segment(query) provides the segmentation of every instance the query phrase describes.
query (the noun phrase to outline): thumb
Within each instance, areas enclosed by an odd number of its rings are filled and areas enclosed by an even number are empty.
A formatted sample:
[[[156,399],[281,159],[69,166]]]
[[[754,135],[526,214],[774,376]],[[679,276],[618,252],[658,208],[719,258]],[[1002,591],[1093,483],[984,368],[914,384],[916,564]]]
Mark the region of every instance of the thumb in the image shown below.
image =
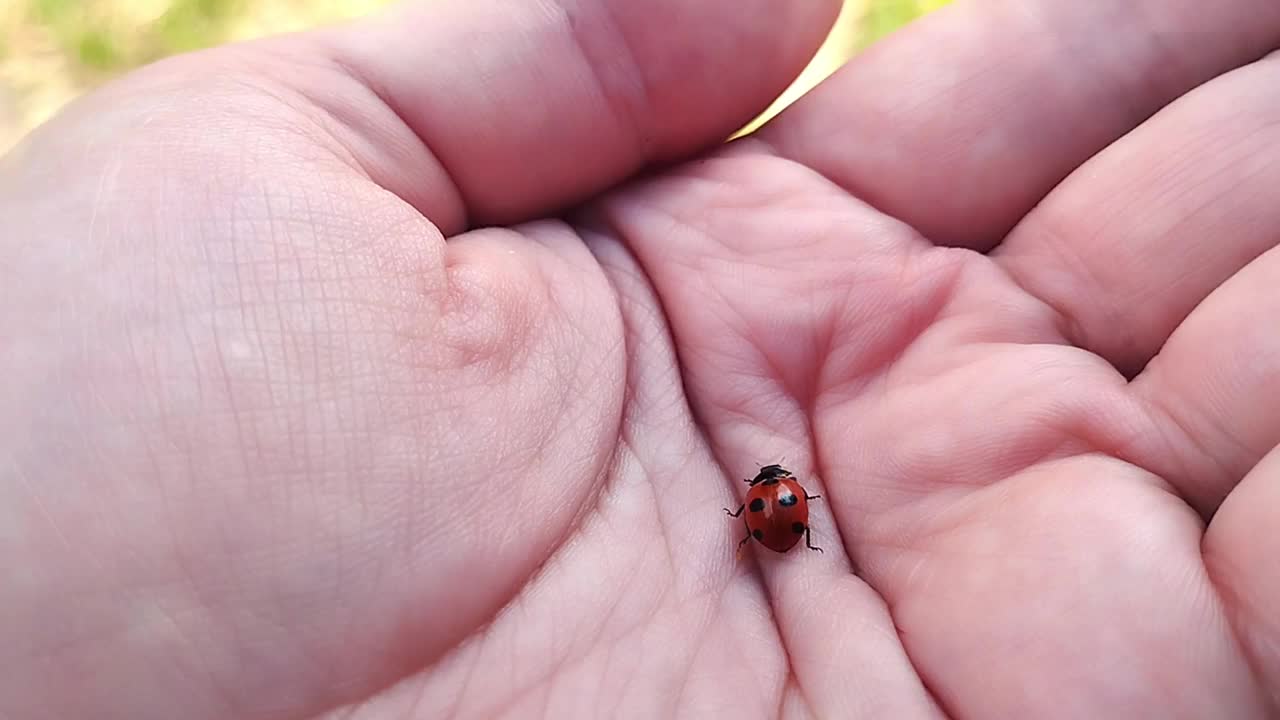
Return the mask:
[[[366,117],[363,134],[375,139],[394,135],[386,123],[403,123],[419,141],[392,172],[377,181],[413,203],[449,236],[471,225],[512,223],[555,210],[616,183],[647,164],[670,160],[726,138],[776,97],[812,57],[840,9],[840,0],[781,2],[771,0],[543,0],[516,4],[506,0],[473,0],[469,2],[414,2],[379,17],[328,33],[324,44],[334,59],[380,97],[392,113]]]

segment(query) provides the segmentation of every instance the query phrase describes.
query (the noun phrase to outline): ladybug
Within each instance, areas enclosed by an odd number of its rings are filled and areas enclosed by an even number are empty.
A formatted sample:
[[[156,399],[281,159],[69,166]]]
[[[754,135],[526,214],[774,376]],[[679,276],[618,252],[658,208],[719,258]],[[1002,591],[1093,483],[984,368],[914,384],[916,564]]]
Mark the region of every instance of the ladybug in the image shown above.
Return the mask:
[[[822,548],[811,545],[808,502],[821,496],[809,496],[791,472],[779,465],[775,464],[762,467],[754,479],[745,480],[751,487],[742,506],[735,512],[724,509],[726,513],[735,518],[742,516],[745,508],[747,512],[744,522],[749,534],[739,543],[739,548],[753,538],[769,549],[779,553],[785,553],[795,545],[803,534],[807,548],[822,552]]]

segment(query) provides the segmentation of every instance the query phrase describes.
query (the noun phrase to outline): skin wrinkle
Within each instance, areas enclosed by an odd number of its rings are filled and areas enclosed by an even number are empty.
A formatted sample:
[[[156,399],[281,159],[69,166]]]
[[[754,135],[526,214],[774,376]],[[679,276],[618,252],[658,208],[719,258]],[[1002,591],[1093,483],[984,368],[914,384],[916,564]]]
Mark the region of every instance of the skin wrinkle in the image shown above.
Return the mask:
[[[474,681],[479,661],[479,653],[469,653],[469,660],[466,664],[467,668],[463,681],[457,692],[450,708],[442,717],[455,718],[460,717],[459,712],[465,699],[469,698],[469,690]],[[421,683],[417,699],[409,706],[415,710],[422,705],[429,684]],[[480,644],[484,643],[486,639],[487,632],[481,636]],[[418,716],[419,712],[412,712],[411,716]]]
[[[246,431],[235,386],[233,374],[225,356],[226,341],[220,329],[219,322],[209,324],[216,350],[212,354],[217,361],[215,370],[222,379],[222,390],[229,403],[230,417],[235,427],[238,453],[240,457],[240,471],[243,477],[252,477],[251,464],[248,453],[252,444]],[[238,242],[233,239],[240,220],[238,203],[233,202],[227,205],[226,227],[231,231],[226,236],[225,246],[230,252],[230,265],[233,271],[233,288],[239,310],[239,326],[250,332],[256,329],[248,320],[245,287],[245,279],[239,254]],[[248,153],[242,148],[237,152],[238,168],[235,177],[241,179],[249,177],[246,168]],[[219,307],[218,287],[211,286],[211,306]],[[211,243],[200,247],[217,247]],[[206,255],[206,261],[212,260]]]
[[[599,22],[592,24],[592,31],[600,32],[600,25],[607,29],[607,40],[603,43],[609,47],[611,60],[616,58],[615,54],[621,47],[620,62],[599,62],[599,56],[589,49],[591,36],[585,32],[568,4],[577,0],[542,0],[556,10],[556,16],[562,20],[567,30],[566,34],[572,43],[596,90],[609,108],[614,119],[628,130],[625,134],[632,139],[632,164],[638,166],[645,164],[652,156],[651,140],[641,127],[639,119],[647,114],[645,110],[652,108],[645,77],[624,32],[620,28],[607,1],[598,4]],[[610,84],[599,69],[606,66],[620,67],[619,74],[627,81]],[[618,88],[637,87],[636,93],[614,92],[615,84]],[[630,94],[636,96],[628,102]]]
[[[356,59],[350,56],[350,51],[335,45],[328,46],[327,60],[343,74],[354,81],[353,86],[370,93],[394,124],[402,127],[417,141],[414,149],[419,149],[425,160],[423,164],[434,166],[439,172],[435,174],[446,183],[444,188],[434,188],[444,192],[443,210],[433,213],[434,218],[425,218],[426,208],[416,202],[414,208],[424,214],[424,219],[430,220],[434,228],[444,235],[462,232],[473,227],[472,216],[462,189],[451,179],[457,176],[443,158],[432,150],[425,134],[406,119],[415,115],[407,113],[397,100],[397,94],[389,91],[376,73],[367,72]],[[356,124],[329,111],[331,115],[341,126],[349,128],[358,136],[362,134]],[[411,188],[405,188],[403,194],[396,192],[399,197],[414,197]],[[366,175],[382,186],[383,184],[377,176]],[[437,193],[431,196],[432,202],[441,203]]]
[[[1181,438],[1195,450],[1197,455],[1208,461],[1211,466],[1215,466],[1223,477],[1235,479],[1229,484],[1233,488],[1238,485],[1242,477],[1237,477],[1218,456],[1208,451],[1199,435],[1193,432],[1182,416],[1175,412],[1153,393],[1133,393],[1139,400],[1153,415],[1153,421],[1162,418],[1167,422],[1152,422],[1156,426],[1166,430],[1176,430]],[[1206,521],[1210,519],[1223,498],[1208,500],[1193,497],[1191,493],[1183,488],[1189,478],[1170,480],[1170,485],[1180,498],[1191,507],[1196,509]],[[1221,428],[1214,428],[1219,431],[1216,440],[1235,442],[1231,436],[1224,433]],[[1244,446],[1237,445],[1237,449],[1248,451]]]
[[[674,611],[661,603],[668,595],[670,590],[664,589],[659,597],[654,599],[654,608],[648,616],[639,618],[625,625],[622,631],[614,634],[607,640],[598,639],[596,645],[590,645],[576,653],[569,653],[557,659],[557,669],[562,675],[567,670],[580,667],[592,657],[601,643],[613,647],[634,647],[637,643],[632,640],[633,636],[646,633],[657,618],[682,609],[678,608]],[[516,695],[528,694],[538,687],[544,686],[549,682],[555,682],[557,672],[549,672],[541,675],[533,682],[528,684],[525,690]],[[623,593],[614,593],[619,599],[611,606],[610,617],[601,620],[597,625],[596,633],[601,633],[620,604]],[[509,704],[513,707],[518,701],[518,697]]]
[[[1262,174],[1262,168],[1256,168],[1250,173],[1241,176],[1236,170],[1248,157],[1236,157],[1221,163],[1215,171],[1203,177],[1187,177],[1185,184],[1170,183],[1153,198],[1153,204],[1183,208],[1179,222],[1187,222],[1193,220],[1217,203],[1225,196],[1236,194],[1243,187],[1254,185],[1253,181],[1257,175]],[[1229,175],[1240,176],[1217,194],[1207,194],[1201,191],[1207,188],[1221,186],[1217,181]],[[1268,128],[1264,127],[1255,129],[1238,140],[1238,144],[1243,145],[1255,136],[1263,133]],[[1177,223],[1170,221],[1166,230],[1172,229]],[[1184,175],[1191,175],[1188,167],[1184,165]]]
[[[107,166],[99,172],[97,185],[91,205],[91,213],[86,233],[86,242],[91,245],[101,240],[97,237],[96,229],[101,210],[109,197],[114,199],[116,184],[124,163],[119,153],[113,152],[108,155],[109,160]],[[85,154],[89,154],[90,148],[86,145]],[[109,236],[109,232],[104,233]]]
[[[1242,659],[1251,676],[1250,684],[1258,691],[1256,701],[1264,708],[1266,717],[1272,717],[1280,706],[1280,699],[1274,689],[1268,691],[1256,658],[1249,643],[1245,642],[1237,622],[1242,606],[1238,597],[1234,596],[1230,585],[1216,581],[1213,576],[1211,554],[1204,552],[1203,532],[1202,531],[1201,546],[1201,563],[1197,569],[1201,572],[1203,581],[1202,585],[1210,597],[1206,599],[1213,604],[1216,609],[1215,618],[1221,621],[1222,628],[1230,639],[1236,655]],[[1209,520],[1198,517],[1206,531]]]
[[[643,339],[637,344],[638,323],[633,318],[637,308],[643,307],[640,302],[623,303],[624,294],[620,289],[623,276],[639,284],[653,308],[654,325],[663,329],[669,338],[673,332],[672,326],[664,300],[645,273],[639,258],[630,250],[628,240],[621,227],[606,212],[578,218],[580,224],[578,232],[586,247],[596,260],[617,307],[622,325],[621,339],[624,359],[634,356],[626,350],[644,345]],[[619,420],[619,430],[624,432],[632,426],[627,415],[635,405],[631,402],[640,384],[634,364],[624,361],[623,375],[625,379],[622,403],[623,414]],[[680,370],[678,374],[681,385],[680,398],[688,401],[686,382],[678,348],[673,347],[671,359]],[[611,249],[621,253],[626,263],[606,262],[606,254]],[[690,444],[706,446],[706,438],[701,436],[701,424],[695,420],[691,424],[703,441]],[[690,405],[691,415],[695,412]]]
[[[760,696],[751,699],[751,707],[758,707],[764,704],[767,699],[766,695],[776,695],[780,698],[785,677],[776,681],[756,671],[764,663],[752,663],[746,668],[746,672],[752,672],[752,681],[748,683],[752,690],[759,691]],[[735,657],[748,657],[753,652],[757,651],[760,646],[754,643],[744,644],[743,640],[747,633],[731,631],[730,636],[734,641]],[[751,587],[753,596],[763,601],[766,609],[770,608],[765,591],[762,587]],[[746,573],[748,579],[756,585],[763,585],[763,579],[760,573]],[[716,597],[717,609],[723,609],[728,592],[722,592]],[[758,617],[752,616],[744,619],[754,624]],[[776,625],[768,628],[776,637]],[[787,661],[781,660],[780,664],[785,667]],[[771,652],[777,648],[770,647]],[[770,687],[776,684],[776,688]]]
[[[711,624],[705,620],[699,624],[699,630],[692,640],[693,651],[679,674],[680,681],[673,696],[668,717],[680,717],[678,712],[681,707],[691,679],[692,669],[698,665],[697,660],[705,646],[705,641],[710,631]]]
[[[1082,326],[1077,318],[1058,302],[1033,291],[1019,274],[998,260],[992,263],[1009,282],[1021,291],[1023,295],[1040,303],[1054,318],[1051,324],[1058,330],[1058,337],[1052,339],[1062,344],[1074,346],[1085,350],[1089,347],[1084,341]],[[1072,256],[1059,254],[1059,260],[1073,260]],[[1055,249],[1061,247],[1061,244],[1041,243]],[[989,257],[996,257],[1000,249],[998,246]],[[1039,223],[1042,233],[1048,226],[1044,223]],[[1125,375],[1129,380],[1133,376]],[[1061,234],[1054,233],[1057,238]]]
[[[601,489],[590,503],[584,503],[576,518],[569,524],[561,540],[555,543],[549,559],[543,568],[528,578],[522,585],[526,593],[529,588],[536,586],[545,572],[558,563],[579,533],[587,518],[596,514],[605,496],[603,483],[596,483]],[[523,696],[530,693],[544,681],[536,679],[523,689],[510,694],[505,706],[498,708],[497,714],[516,705]],[[622,601],[619,595],[597,627],[597,632],[606,627]],[[620,419],[619,432],[625,435],[628,424]],[[604,467],[612,467],[616,461],[617,449],[609,461]],[[631,336],[631,332],[623,330],[624,344]],[[523,592],[512,602],[518,605],[524,596]],[[609,286],[616,296],[617,292],[615,283],[609,282]],[[628,325],[627,314],[622,313],[624,328]],[[632,369],[628,368],[624,375],[629,378],[633,377]],[[568,658],[560,658],[557,662],[557,666],[562,666]],[[546,679],[552,677],[553,673],[546,675]],[[606,279],[610,273],[604,272]],[[668,546],[668,557],[671,551]]]
[[[1230,587],[1214,580],[1210,555],[1202,551],[1202,563],[1199,567],[1204,581],[1202,585],[1209,597],[1205,599],[1215,607],[1215,618],[1232,641],[1232,649],[1243,660],[1251,676],[1251,683],[1257,690],[1259,704],[1265,708],[1267,717],[1274,716],[1278,708],[1275,690],[1268,691],[1266,683],[1249,645],[1241,635],[1236,619],[1241,604],[1238,597],[1234,597]]]
[[[308,441],[312,437],[312,423],[309,419],[310,413],[302,412],[297,433],[290,433],[289,448],[294,457],[301,459],[301,469],[302,477],[314,477],[317,469],[313,456],[306,446]],[[325,414],[321,413],[318,417],[320,427],[317,434],[320,440],[320,446],[317,451],[319,458],[328,458],[330,452]],[[272,299],[274,304],[279,305],[281,299],[278,290],[282,282],[281,270],[283,266],[279,244],[273,246],[276,263],[274,281],[271,286],[277,290]],[[314,350],[310,353],[312,362],[311,369],[315,377],[323,377],[321,365],[321,352]],[[310,193],[303,193],[305,219],[315,218]],[[302,254],[294,252],[295,276],[300,279],[304,277]],[[279,316],[278,332],[282,338],[288,337],[282,312]],[[302,347],[302,341],[300,337],[295,342],[293,350],[295,357],[301,357],[305,354]],[[300,454],[294,445],[294,438],[300,434],[303,445]],[[290,405],[296,407],[301,403],[299,398],[291,398]],[[331,333],[328,314],[325,312],[326,331]],[[305,285],[299,282],[300,291]],[[318,235],[318,229],[314,231]]]
[[[512,601],[496,611],[491,618],[473,632],[473,636],[483,638],[489,636],[494,624],[523,603],[529,588],[535,587],[551,570],[563,561],[563,554],[570,548],[582,522],[586,521],[587,513],[580,511],[580,515],[568,526],[572,529],[566,532],[561,539],[553,543],[548,560],[538,566],[532,574],[521,583]],[[535,690],[542,680],[535,680],[526,685],[524,690],[511,693],[506,703],[489,714],[497,715],[513,706],[526,694]],[[450,716],[456,715],[458,708],[465,698],[466,684],[458,693],[458,702]],[[424,684],[421,689],[423,693],[428,687]],[[556,662],[563,664],[564,657]],[[584,509],[591,504],[583,504]],[[549,672],[546,677],[553,676]],[[487,641],[481,640],[482,645]]]
[[[643,620],[632,624],[630,632],[641,634],[648,632],[667,608],[666,602],[672,593],[671,582],[663,584],[658,596],[653,601],[653,607]],[[634,684],[635,675],[627,672],[626,679],[617,694],[617,701],[620,705],[626,696],[626,691]],[[604,643],[607,652],[611,655],[613,649],[619,646],[632,647],[634,643],[614,641]],[[595,647],[589,652],[582,652],[574,663],[580,665],[586,662],[587,658],[594,654]],[[672,555],[668,549],[668,558],[667,567],[672,568],[671,575],[675,573]],[[610,616],[615,615],[621,603],[617,602],[610,609]],[[618,595],[621,597],[625,595],[630,585],[624,584]],[[625,582],[629,584],[635,581],[635,575],[627,575]],[[664,529],[664,542],[669,546],[669,540]],[[687,605],[680,605],[679,610],[685,609]],[[608,621],[601,623],[601,627],[606,626]],[[604,672],[599,673],[604,678]]]
[[[260,204],[263,225],[266,231],[264,245],[276,258],[275,268],[279,268],[278,252],[282,244],[292,239],[287,232],[281,233],[272,190],[258,184],[254,189],[260,195],[256,199]],[[254,284],[255,305],[249,306],[244,303],[243,284],[245,280],[239,261],[232,256],[237,266],[237,286],[240,290],[240,307],[263,311],[265,305],[262,301],[267,299],[273,290],[278,292],[279,284],[259,281],[257,272],[249,272],[248,277]],[[262,374],[261,378],[265,386],[266,402],[269,408],[278,408],[272,362],[268,361],[259,366]],[[249,332],[250,338],[259,339],[256,343],[251,340],[251,345],[262,346],[263,323],[259,312],[249,312],[246,316],[254,318]],[[276,313],[276,325],[280,337],[287,337],[283,313]],[[305,283],[298,282],[299,304],[306,302]],[[254,155],[260,154],[259,141],[251,141]],[[229,353],[228,347],[220,346],[219,353]],[[234,248],[239,244],[234,238],[229,244]],[[282,382],[289,383],[290,379],[286,374]],[[299,272],[299,279],[304,276]]]
[[[1262,697],[1261,702],[1267,707],[1269,717],[1280,708],[1280,693],[1274,687],[1268,691],[1264,690],[1267,685],[1261,661],[1252,643],[1247,641],[1243,618],[1248,610],[1252,610],[1252,603],[1245,601],[1229,581],[1215,579],[1214,568],[1220,564],[1231,565],[1229,558],[1218,559],[1218,555],[1206,550],[1202,555],[1204,562],[1204,569],[1211,590],[1222,607],[1227,630],[1232,638],[1237,651],[1244,660]],[[1230,575],[1240,575],[1233,567]],[[1255,612],[1251,612],[1256,617],[1261,615]]]
[[[270,323],[266,300],[283,285],[263,281],[259,265],[278,271],[281,265],[277,262],[271,266],[257,259],[260,251],[266,251],[278,257],[279,248],[289,236],[276,214],[276,200],[271,191],[251,182],[229,205],[232,214],[228,222],[233,229],[242,224],[263,228],[265,241],[245,255],[240,254],[240,242],[230,235],[225,245],[230,248],[235,290],[241,310],[239,328],[246,332],[248,345],[260,352],[264,361],[252,365],[252,380],[241,373],[233,374],[227,361],[228,345],[218,339],[216,352],[221,362],[232,413],[240,424],[239,414],[246,411],[255,428],[260,426],[258,420],[274,426],[287,421],[288,414],[278,414],[277,387],[279,383],[273,376],[274,357],[281,349],[269,340],[265,323]],[[303,501],[309,500],[307,511],[297,507],[291,481],[279,484],[281,506],[292,513],[306,512],[308,519],[320,516],[319,497],[305,493],[300,496]],[[241,156],[240,178],[252,178],[263,149],[259,141],[252,139]],[[243,451],[252,452],[254,464],[275,465],[275,460],[260,443],[251,448],[241,444]],[[242,410],[243,403],[232,389],[232,383],[240,388],[251,382],[254,402],[247,410]],[[299,305],[306,300],[306,274],[300,270],[292,287],[297,290]],[[277,311],[276,318],[278,337],[288,337],[284,312]],[[334,552],[336,568],[344,564],[342,543],[336,540],[330,548]],[[270,599],[281,608],[288,607],[288,598],[277,588]],[[275,568],[280,556],[271,555],[273,576],[287,577],[290,568]],[[294,647],[306,653],[306,642],[299,642]],[[276,529],[267,530],[274,539],[278,537]],[[252,477],[247,462],[244,477]],[[238,369],[247,370],[250,366],[239,364]],[[286,377],[283,381],[287,387],[291,381]],[[348,430],[340,427],[343,438]],[[241,221],[240,209],[246,210]]]
[[[218,78],[217,83],[224,83],[230,88],[240,92],[235,93],[236,100],[243,100],[240,114],[226,119],[238,123],[246,143],[255,151],[254,156],[265,156],[263,130],[301,141],[296,143],[273,143],[268,147],[274,152],[299,152],[304,148],[315,150],[317,155],[295,158],[303,161],[334,160],[344,168],[364,171],[361,162],[340,140],[325,123],[324,107],[315,105],[310,96],[286,83],[262,77],[259,69],[237,69],[235,72]],[[275,102],[264,107],[265,112],[254,112],[264,98]],[[281,108],[288,109],[283,118],[276,117]],[[173,58],[167,62],[186,62],[187,58]],[[219,85],[214,84],[211,89],[216,93],[220,91]]]
[[[644,324],[634,321],[635,312],[643,310],[645,306],[638,302],[622,303],[623,294],[620,288],[622,278],[641,285],[650,300],[657,302],[657,311],[651,314],[652,326],[664,328],[669,337],[670,327],[662,310],[660,298],[645,276],[630,271],[639,267],[638,259],[630,253],[625,253],[628,260],[626,269],[616,263],[607,263],[603,254],[597,256],[606,277],[610,279],[609,286],[620,308],[623,325],[622,341],[625,347],[642,346],[653,351],[648,337],[635,340]],[[623,408],[634,408],[640,382],[633,370],[634,366],[629,364],[626,374],[625,392]],[[669,566],[675,567],[676,563],[666,522],[661,523]],[[630,447],[635,439],[629,431],[631,423],[625,418],[621,427],[623,433],[619,447]],[[590,238],[600,238],[598,234],[584,229],[583,234],[589,248],[595,252],[602,242],[592,242]],[[616,248],[625,248],[625,238],[615,231]],[[654,474],[638,459],[641,471],[651,478]],[[686,399],[688,394],[682,392],[677,395],[673,394],[672,402],[680,402],[675,398]],[[623,357],[631,357],[632,353],[624,353]]]
[[[486,716],[500,716],[505,714],[521,703],[524,699],[541,691],[545,691],[548,685],[553,682],[557,676],[561,675],[564,671],[575,658],[572,652],[556,653],[553,665],[547,667],[545,672],[541,672],[531,680],[510,691],[506,695],[496,707],[487,708]],[[582,652],[579,657],[585,657],[590,652]],[[515,603],[521,602],[518,597]],[[619,604],[615,601],[614,608]],[[634,627],[640,627],[638,622]]]
[[[1152,419],[1151,429],[1160,436],[1165,454],[1172,457],[1176,444],[1172,437],[1174,431],[1190,440],[1190,436],[1186,435],[1187,429],[1176,422],[1164,423],[1158,422],[1160,410],[1154,408],[1144,407],[1141,412]],[[1158,473],[1138,462],[1137,438],[1133,438],[1130,442],[1117,444],[1115,453],[1116,457],[1155,476],[1164,478],[1168,473]],[[1181,474],[1189,476],[1192,472],[1192,467],[1186,462],[1179,459]],[[1130,394],[1139,405],[1150,403],[1150,399],[1139,396],[1135,393]],[[1176,481],[1166,479],[1171,493],[1179,495]],[[1205,450],[1197,448],[1198,452],[1212,463],[1214,459]],[[1195,507],[1190,501],[1184,499],[1190,507]],[[1133,390],[1130,385],[1126,390]]]
[[[614,673],[615,659],[614,644],[604,644],[604,657],[600,665],[600,675],[607,678]],[[589,717],[608,717],[607,713],[603,711],[603,699],[604,693],[596,692],[594,699],[594,711]],[[620,697],[624,696],[631,685],[635,675],[623,672],[624,680],[616,695]],[[611,607],[610,614],[614,611]]]
[[[455,176],[440,157],[434,153],[423,135],[403,118],[408,117],[397,104],[395,97],[374,74],[363,71],[359,63],[350,58],[344,48],[322,36],[318,41],[324,49],[324,62],[349,81],[352,89],[363,94],[376,103],[370,114],[385,118],[394,128],[388,132],[400,136],[396,130],[403,129],[414,143],[408,151],[424,160],[422,164],[433,166],[434,174],[446,182],[442,192],[446,196],[442,203],[438,193],[430,196],[431,202],[442,204],[444,208],[437,213],[434,224],[443,233],[447,227],[459,232],[471,227],[469,212],[460,188],[450,180]],[[366,118],[350,116],[348,112],[329,103],[330,94],[323,92],[305,92],[306,100],[326,113],[328,118],[357,138],[362,136],[360,124]],[[351,156],[351,165],[380,186],[385,186],[382,173],[374,173],[359,153],[355,153],[339,134],[330,132],[328,136],[338,141]],[[403,197],[419,212],[425,212],[426,197],[417,197],[412,186],[401,189],[397,188],[397,197]],[[289,57],[290,62],[297,62],[299,58]],[[302,58],[309,57],[303,52]]]
[[[361,139],[357,125],[363,118],[355,114],[355,102],[337,102],[348,98],[331,92],[332,84],[321,82],[322,91],[313,91],[311,87],[300,88],[302,110],[314,108],[320,111],[312,120],[322,140],[332,140],[342,151],[342,159],[348,161],[349,166],[381,187],[386,187],[384,174],[377,171],[372,161],[365,161],[365,153],[359,151],[353,146]],[[407,136],[413,138],[409,148],[397,148],[402,152],[431,161],[438,162],[423,141],[407,127],[389,104],[386,97],[373,82],[373,78],[361,77],[335,48],[330,48],[319,65],[329,74],[338,75],[338,81],[371,102],[367,104],[371,113],[384,117],[392,127],[386,134],[398,141]],[[311,56],[302,53],[286,59],[289,63],[306,67]],[[406,194],[402,199],[418,210],[421,206],[412,195]],[[454,212],[465,217],[465,210],[461,209],[461,198],[454,198],[459,208]]]
[[[542,685],[542,680],[537,680],[529,684],[526,689],[512,695],[504,707],[509,708],[514,707],[520,700],[520,698],[526,695]],[[596,623],[599,629],[607,627],[612,617],[618,606],[618,601],[614,603],[613,608],[600,623]],[[612,642],[611,646],[617,644],[630,635],[636,628],[640,628],[643,623],[636,623],[634,628],[626,630],[621,638]],[[566,663],[572,661],[572,656],[561,659],[557,661],[557,667],[567,667]],[[536,584],[538,577],[534,576],[529,579],[524,585],[525,589],[531,587]],[[557,562],[554,558],[560,557],[562,551],[557,551],[553,553],[552,560],[547,563],[548,568]],[[674,556],[671,554],[668,540],[668,564],[674,567]],[[610,283],[610,287],[615,288],[616,293],[616,283]],[[562,548],[566,545],[562,543],[556,546]],[[629,331],[624,337],[632,337]],[[583,653],[582,657],[584,657],[590,653]],[[625,312],[623,318],[629,317]],[[632,376],[628,371],[628,377]],[[565,543],[569,542],[567,537]]]
[[[875,590],[885,607],[902,650],[920,685],[925,691],[932,704],[941,715],[940,720],[962,720],[962,716],[954,710],[954,703],[949,701],[937,688],[936,682],[931,679],[929,673],[918,663],[911,650],[912,644],[906,630],[898,619],[898,609],[893,595],[881,592],[869,579],[866,583]],[[916,575],[924,570],[926,559],[920,558],[908,574],[908,581],[913,580]],[[905,543],[900,547],[913,550],[915,544]],[[941,534],[949,531],[940,527],[934,533]]]
[[[344,459],[344,475],[352,479],[348,484],[348,489],[359,512],[360,521],[355,527],[366,526],[364,519],[370,517],[370,503],[365,484],[356,478],[369,477],[371,469],[376,467],[376,460],[371,457],[373,442],[352,442],[363,434],[358,426],[371,424],[369,420],[361,416],[357,392],[349,391],[338,396],[334,404],[340,410],[334,414],[339,435],[344,440],[341,454]],[[337,533],[333,539],[335,572],[341,582],[345,573],[350,573],[352,550],[348,549],[347,534]],[[337,336],[344,338],[353,338],[349,313],[340,313],[342,324]],[[321,278],[315,284],[319,302],[328,307],[329,301],[325,279]],[[370,588],[370,593],[375,593],[383,573],[374,571],[365,581]],[[324,333],[329,337],[336,336],[330,313],[324,313]],[[331,356],[329,371],[339,377],[339,371]],[[376,349],[370,347],[362,352],[358,352],[358,356],[367,356]],[[352,627],[357,626],[354,612],[348,624]],[[343,421],[345,417],[354,418],[350,424]],[[322,513],[318,506],[314,511],[318,517]],[[357,294],[344,291],[344,296]],[[343,368],[350,374],[351,368]]]
[[[944,314],[950,304],[954,302],[965,274],[972,263],[953,262],[949,277],[940,282],[932,283],[936,288],[927,302],[923,303],[923,308],[912,314],[920,317],[909,318],[908,330],[899,341],[896,351],[892,344],[886,343],[882,351],[871,356],[871,362],[864,362],[861,368],[851,368],[843,372],[848,378],[843,382],[837,382],[833,379],[828,379],[825,386],[825,394],[829,395],[838,392],[836,388],[858,377],[864,378],[863,384],[871,382],[878,376],[889,377],[911,349],[916,345]],[[904,258],[904,272],[906,264],[917,260]],[[827,375],[826,369],[820,369],[820,375]],[[841,335],[849,335],[850,331],[846,329]],[[841,347],[850,341],[838,343]],[[917,284],[925,281],[917,280]]]
[[[174,582],[191,594],[191,602],[194,608],[203,608],[202,616],[208,616],[214,607],[198,579],[198,574],[192,571],[192,565],[172,524],[160,522],[165,528],[170,550],[177,572],[177,578]],[[161,599],[143,597],[140,590],[138,599],[159,613],[165,623],[179,639],[181,647],[192,649],[199,647],[177,616],[167,608]],[[244,708],[238,707],[233,696],[227,687],[218,681],[207,658],[198,654],[195,663],[203,671],[203,675],[227,710],[232,713],[242,713]],[[164,483],[156,483],[155,490],[161,510],[161,517],[176,517],[169,494],[168,486]],[[162,467],[151,454],[152,465],[157,472],[156,477],[163,477]],[[188,677],[194,676],[194,669],[187,669],[185,663],[176,663]]]
[[[782,718],[788,717],[785,712],[788,706],[788,701],[794,697],[803,705],[806,705],[805,710],[808,710],[805,700],[796,683],[796,679],[794,673],[788,673],[783,682],[780,692],[778,693],[777,702],[773,717]],[[805,716],[812,717],[808,712]],[[791,690],[794,690],[794,695],[792,694]],[[788,668],[791,663],[788,661]]]

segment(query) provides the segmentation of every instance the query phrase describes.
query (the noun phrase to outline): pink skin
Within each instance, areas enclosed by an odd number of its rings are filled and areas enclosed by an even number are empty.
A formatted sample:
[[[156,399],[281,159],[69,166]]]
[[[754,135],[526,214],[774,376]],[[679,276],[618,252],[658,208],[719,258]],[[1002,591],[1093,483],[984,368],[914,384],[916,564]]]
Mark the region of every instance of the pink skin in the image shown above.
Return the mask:
[[[1280,437],[1280,254],[1280,57],[1280,5],[1271,0],[1138,0],[1000,0],[957,4],[877,46],[754,137],[718,145],[798,73],[834,17],[836,1],[750,0],[416,2],[362,24],[167,60],[82,99],[0,163],[0,718],[125,719],[437,718],[441,717],[1264,718],[1277,711],[1280,659]],[[723,516],[747,492],[741,478],[782,457],[812,494],[815,552],[734,551],[742,524]]]

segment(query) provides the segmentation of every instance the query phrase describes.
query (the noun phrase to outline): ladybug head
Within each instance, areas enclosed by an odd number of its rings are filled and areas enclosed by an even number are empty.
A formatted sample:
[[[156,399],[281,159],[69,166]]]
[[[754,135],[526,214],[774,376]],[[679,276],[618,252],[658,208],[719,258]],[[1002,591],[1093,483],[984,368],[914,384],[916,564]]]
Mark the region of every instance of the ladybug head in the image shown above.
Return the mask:
[[[777,464],[773,464],[761,468],[755,478],[747,481],[749,484],[754,485],[767,480],[788,477],[792,475],[790,471]]]

